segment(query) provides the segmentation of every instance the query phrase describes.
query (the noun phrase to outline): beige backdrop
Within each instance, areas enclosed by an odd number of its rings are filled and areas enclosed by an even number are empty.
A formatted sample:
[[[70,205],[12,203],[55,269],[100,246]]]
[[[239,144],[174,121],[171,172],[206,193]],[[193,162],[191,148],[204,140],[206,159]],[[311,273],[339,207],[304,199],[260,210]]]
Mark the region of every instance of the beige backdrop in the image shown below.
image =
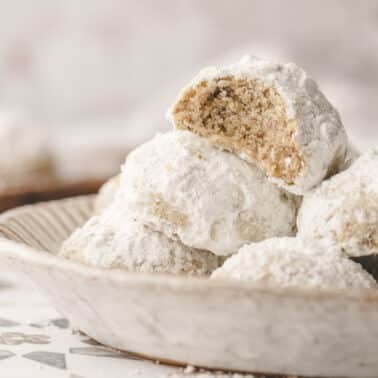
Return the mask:
[[[362,146],[378,142],[378,129],[376,125],[378,110],[376,103],[378,76],[378,1],[314,1],[292,0],[280,1],[218,0],[0,0],[0,105],[25,107],[31,109],[42,125],[54,130],[54,138],[69,134],[68,142],[77,143],[89,126],[93,128],[92,138],[102,143],[121,135],[125,144],[134,144],[148,137],[158,129],[165,129],[164,112],[179,87],[203,65],[230,60],[248,52],[263,56],[295,61],[306,67],[319,81],[325,92],[339,108],[346,125],[358,144]]]

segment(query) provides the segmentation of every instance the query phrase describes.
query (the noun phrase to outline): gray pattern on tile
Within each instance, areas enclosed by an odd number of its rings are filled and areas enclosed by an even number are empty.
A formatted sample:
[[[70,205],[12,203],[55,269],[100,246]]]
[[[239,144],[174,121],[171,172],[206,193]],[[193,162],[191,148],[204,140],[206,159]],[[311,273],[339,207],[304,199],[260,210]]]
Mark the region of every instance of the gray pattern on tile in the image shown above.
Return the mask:
[[[11,357],[15,356],[16,355],[12,352],[7,350],[0,350],[0,360],[4,360]]]
[[[11,320],[3,318],[0,318],[0,327],[12,327],[17,326],[20,324]]]
[[[5,333],[0,333],[0,344],[9,345],[35,344],[48,344],[52,341],[50,341],[50,337],[46,335],[30,334],[30,335],[20,332],[7,332]]]
[[[66,370],[66,361],[65,354],[61,353],[48,352],[42,351],[36,351],[24,355],[21,357],[38,362],[42,364],[57,368],[62,370]]]
[[[10,282],[2,280],[0,280],[0,289],[8,289],[14,287],[14,284]]]
[[[88,337],[88,336],[79,330],[74,328],[74,329],[71,330],[71,333],[74,335],[84,336]]]
[[[27,324],[31,327],[41,329],[45,327],[45,325],[41,323],[29,323],[31,324]]]
[[[96,347],[100,347],[98,349],[109,351],[111,353],[115,354],[115,358],[122,358],[134,360],[141,360],[141,359],[126,352],[122,351],[118,351],[111,348],[103,345],[94,339],[84,334],[80,333],[81,340],[80,340],[82,343]],[[72,349],[76,350],[81,348],[73,348]],[[82,348],[83,349],[89,349],[91,348]],[[93,356],[93,353],[89,354]],[[110,358],[113,355],[109,355]],[[82,353],[76,353],[79,354],[84,354]],[[91,349],[96,349],[97,348],[93,348]]]
[[[101,346],[101,344],[95,340],[89,337],[84,337],[81,341],[82,343],[94,346]]]
[[[103,347],[79,347],[77,348],[70,348],[69,351],[71,354],[84,355],[86,356],[101,357],[117,358],[124,359],[136,359],[137,361],[137,358],[128,355],[124,353],[118,352],[109,348]]]
[[[67,319],[63,318],[58,318],[60,319],[54,319],[50,321],[50,325],[51,324],[61,329],[67,329],[69,326],[69,321]]]

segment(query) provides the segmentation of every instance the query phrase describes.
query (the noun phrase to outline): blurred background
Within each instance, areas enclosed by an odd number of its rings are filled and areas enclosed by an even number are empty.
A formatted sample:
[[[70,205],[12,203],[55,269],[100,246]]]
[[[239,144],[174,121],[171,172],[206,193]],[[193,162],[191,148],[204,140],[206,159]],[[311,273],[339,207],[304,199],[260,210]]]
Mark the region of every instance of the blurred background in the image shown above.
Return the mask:
[[[37,121],[37,126],[44,129],[57,150],[77,150],[109,148],[129,148],[149,138],[157,131],[170,128],[165,119],[165,111],[181,87],[203,66],[231,62],[248,53],[271,59],[296,62],[301,65],[317,79],[322,89],[340,112],[353,141],[361,148],[378,142],[378,108],[376,101],[378,90],[378,1],[331,0],[326,2],[294,0],[288,1],[216,0],[48,0],[0,0],[0,106],[14,107],[29,110]],[[95,166],[100,161],[91,161]]]
[[[284,62],[293,61],[302,66],[315,78],[326,95],[339,110],[353,143],[361,149],[378,143],[378,0],[285,0],[0,0],[0,190],[2,183],[2,159],[18,161],[26,154],[14,152],[13,145],[6,149],[1,127],[1,108],[19,109],[31,113],[34,119],[35,134],[45,134],[52,149],[60,158],[60,167],[66,177],[108,176],[116,172],[129,149],[153,136],[157,131],[168,130],[170,126],[165,119],[165,112],[181,88],[204,66],[230,63],[249,53],[265,58]],[[28,281],[24,281],[0,262],[0,300],[1,316],[21,322],[53,318],[56,314]],[[48,196],[43,188],[39,197],[34,193],[11,193],[1,209],[31,202],[75,194],[98,188],[98,182],[88,187],[70,187],[57,190],[54,186]],[[29,137],[24,137],[24,145],[28,148]],[[39,181],[32,177],[33,189]],[[18,166],[11,161],[8,166]],[[13,133],[9,138],[14,141]]]

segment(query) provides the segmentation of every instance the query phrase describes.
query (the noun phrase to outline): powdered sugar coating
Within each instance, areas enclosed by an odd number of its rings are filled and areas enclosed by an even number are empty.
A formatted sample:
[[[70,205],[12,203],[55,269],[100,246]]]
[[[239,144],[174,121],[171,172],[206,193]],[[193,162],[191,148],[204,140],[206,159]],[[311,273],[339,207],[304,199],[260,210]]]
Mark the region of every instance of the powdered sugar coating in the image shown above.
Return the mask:
[[[206,251],[196,250],[185,246],[179,242],[170,239],[160,232],[153,231],[133,219],[130,215],[115,203],[104,211],[101,215],[92,217],[84,226],[75,231],[69,239],[65,241],[60,252],[60,256],[90,265],[105,268],[117,268],[132,271],[155,273],[153,272],[195,275],[208,275],[221,264],[220,258]]]
[[[110,205],[113,201],[119,188],[120,178],[120,174],[111,178],[106,182],[101,187],[95,200],[94,209],[96,214],[100,213]]]
[[[326,245],[340,247],[348,256],[360,256],[378,253],[378,149],[373,149],[363,155],[346,170],[324,182],[311,193],[305,195],[298,217],[298,235],[307,240],[316,240]]]
[[[378,288],[377,284],[373,277],[358,264],[353,262],[335,251],[326,251],[320,247],[297,238],[273,238],[265,241],[244,246],[238,253],[226,260],[223,266],[213,272],[211,278],[222,279],[232,279],[251,282],[270,287],[303,287],[321,289],[351,289]]]
[[[130,153],[122,170],[121,185],[118,195],[122,197],[124,202],[123,206],[133,212],[135,218],[154,229],[163,232],[170,237],[178,239],[184,244],[196,248],[208,250],[219,255],[228,255],[236,252],[239,247],[248,242],[257,241],[274,236],[292,235],[295,227],[296,213],[296,198],[268,181],[261,171],[232,154],[215,148],[205,139],[185,131],[176,131],[159,135]]]
[[[309,77],[305,71],[293,63],[281,64],[266,61],[253,56],[247,56],[240,61],[223,68],[211,67],[204,69],[195,77],[191,83],[182,90],[174,104],[167,114],[169,120],[175,125],[174,114],[175,106],[187,92],[201,82],[223,77],[231,76],[237,78],[246,77],[258,80],[274,87],[281,96],[286,105],[286,114],[291,123],[296,123],[296,131],[293,137],[304,159],[302,169],[292,184],[288,184],[280,178],[272,177],[272,180],[289,191],[296,194],[302,194],[319,184],[328,175],[337,171],[339,165],[343,163],[347,146],[347,136],[338,113],[319,89],[315,81]],[[249,155],[243,150],[232,150],[242,158],[251,161]]]

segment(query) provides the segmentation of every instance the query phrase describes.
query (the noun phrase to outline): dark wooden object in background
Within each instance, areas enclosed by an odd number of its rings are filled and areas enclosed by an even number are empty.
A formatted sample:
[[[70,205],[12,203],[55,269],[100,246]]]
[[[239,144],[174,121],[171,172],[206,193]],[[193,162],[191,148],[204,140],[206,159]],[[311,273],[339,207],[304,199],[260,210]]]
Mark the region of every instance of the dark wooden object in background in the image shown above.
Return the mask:
[[[97,178],[95,179],[91,179],[72,181],[48,180],[30,183],[30,185],[25,185],[0,191],[0,212],[16,207],[39,202],[53,200],[82,195],[95,194],[107,178]]]

